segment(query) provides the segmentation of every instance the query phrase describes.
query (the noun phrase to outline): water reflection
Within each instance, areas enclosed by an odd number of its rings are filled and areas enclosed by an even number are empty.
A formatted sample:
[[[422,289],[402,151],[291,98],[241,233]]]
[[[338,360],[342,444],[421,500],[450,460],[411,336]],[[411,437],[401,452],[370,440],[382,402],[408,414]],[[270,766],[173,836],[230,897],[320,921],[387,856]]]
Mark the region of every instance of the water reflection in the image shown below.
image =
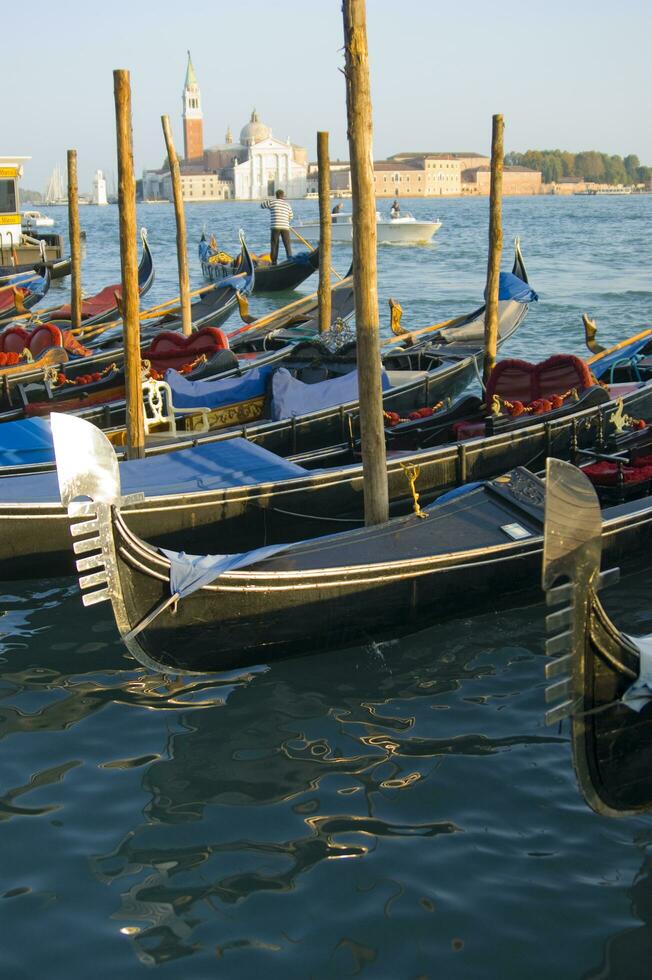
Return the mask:
[[[326,861],[364,858],[382,839],[445,838],[463,834],[464,828],[444,813],[426,821],[423,810],[397,822],[388,817],[387,809],[398,813],[397,796],[427,779],[436,798],[438,764],[445,756],[477,757],[499,753],[521,744],[558,742],[557,736],[511,736],[471,735],[429,739],[413,736],[418,713],[450,707],[449,696],[495,677],[496,666],[476,661],[481,648],[442,633],[441,628],[385,645],[345,651],[341,655],[279,663],[233,687],[223,705],[180,714],[181,731],[171,735],[164,754],[145,768],[141,783],[149,798],[143,823],[127,832],[115,849],[92,859],[93,872],[102,883],[121,887],[120,905],[113,916],[124,924],[139,960],[158,963],[194,952],[193,935],[200,924],[232,907],[265,895],[295,892],[301,879]]]

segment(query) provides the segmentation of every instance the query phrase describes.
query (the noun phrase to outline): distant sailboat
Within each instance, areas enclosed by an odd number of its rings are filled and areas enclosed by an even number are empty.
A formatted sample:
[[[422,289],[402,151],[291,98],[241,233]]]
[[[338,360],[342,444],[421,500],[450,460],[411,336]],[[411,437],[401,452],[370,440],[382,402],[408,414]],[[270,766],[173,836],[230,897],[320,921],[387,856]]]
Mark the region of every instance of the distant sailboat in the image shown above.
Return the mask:
[[[61,168],[57,165],[52,172],[47,185],[45,193],[45,198],[44,203],[47,205],[60,205],[67,204],[67,196],[64,190],[64,186]]]

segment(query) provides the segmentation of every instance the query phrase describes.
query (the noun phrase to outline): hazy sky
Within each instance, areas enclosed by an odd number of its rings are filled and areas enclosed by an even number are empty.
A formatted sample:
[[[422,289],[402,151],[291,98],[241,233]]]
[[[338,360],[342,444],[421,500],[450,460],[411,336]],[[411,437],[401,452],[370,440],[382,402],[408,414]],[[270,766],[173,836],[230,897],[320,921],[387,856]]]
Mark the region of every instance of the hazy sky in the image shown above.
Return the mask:
[[[67,147],[79,150],[80,188],[89,190],[94,169],[116,172],[112,69],[127,68],[131,71],[136,169],[160,166],[165,151],[159,115],[170,114],[178,150],[182,150],[181,101],[188,47],[191,51],[203,99],[205,145],[221,143],[228,123],[237,137],[254,106],[276,136],[308,147],[313,160],[317,129],[330,131],[332,158],[347,157],[340,0],[209,0],[200,4],[161,0],[114,0],[104,5],[68,0],[55,4],[34,0],[27,6],[3,4],[4,65],[2,154],[31,155],[23,185],[41,191],[54,164],[64,166]],[[638,153],[642,163],[652,165],[652,131],[650,127],[652,3],[627,0],[615,5],[601,0],[550,0],[546,3],[419,0],[367,0],[376,159],[404,150],[488,152],[492,112],[505,114],[505,149],[522,151],[529,148],[596,149],[614,154]]]

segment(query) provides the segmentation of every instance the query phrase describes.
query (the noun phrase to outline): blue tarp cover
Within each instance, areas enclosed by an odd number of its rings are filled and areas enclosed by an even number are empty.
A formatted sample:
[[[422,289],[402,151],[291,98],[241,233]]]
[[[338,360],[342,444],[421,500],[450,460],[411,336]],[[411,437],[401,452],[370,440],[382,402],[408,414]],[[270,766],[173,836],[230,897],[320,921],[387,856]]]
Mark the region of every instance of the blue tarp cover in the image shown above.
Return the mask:
[[[239,554],[198,556],[175,552],[160,548],[159,551],[169,559],[171,564],[170,579],[170,595],[178,594],[182,598],[193,593],[204,585],[209,584],[225,572],[242,568],[263,560],[288,548],[287,543],[262,547],[248,552]]]
[[[33,418],[6,422],[0,425],[0,466],[11,466],[52,461],[54,457],[52,438],[49,419]]]
[[[271,414],[272,420],[276,421],[318,411],[341,404],[358,400],[358,375],[356,370],[335,378],[311,384],[307,384],[293,377],[287,369],[279,368],[272,378],[272,401]],[[382,390],[386,392],[391,386],[386,372],[382,370],[381,377]]]
[[[648,345],[652,344],[652,334],[631,343],[603,356],[589,364],[590,369],[596,378],[600,379],[619,361],[625,362],[637,354]]]
[[[499,300],[514,300],[521,303],[528,303],[538,301],[538,295],[528,284],[512,273],[501,272],[499,280]]]
[[[181,408],[216,408],[238,403],[265,394],[268,376],[277,368],[271,364],[249,370],[241,377],[227,378],[214,381],[191,381],[170,368],[166,373],[165,380],[170,385],[174,406]]]
[[[236,438],[137,460],[120,462],[122,493],[127,494],[142,491],[148,497],[186,493],[278,481],[307,475],[307,470],[241,438]],[[0,502],[47,503],[60,501],[56,472],[0,479]]]

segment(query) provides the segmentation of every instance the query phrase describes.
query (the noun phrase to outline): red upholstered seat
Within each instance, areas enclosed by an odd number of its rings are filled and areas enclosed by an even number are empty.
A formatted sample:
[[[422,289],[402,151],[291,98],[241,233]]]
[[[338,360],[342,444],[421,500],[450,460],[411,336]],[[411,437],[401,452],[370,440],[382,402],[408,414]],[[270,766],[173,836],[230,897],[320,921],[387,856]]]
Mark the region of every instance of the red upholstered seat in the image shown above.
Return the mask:
[[[505,400],[512,402],[517,401],[527,404],[539,398],[548,398],[556,394],[561,395],[575,387],[579,392],[594,384],[589,368],[581,359],[573,355],[554,355],[543,362],[536,364],[517,359],[507,359],[498,363],[491,372],[486,387],[486,404],[491,405],[494,394]]]
[[[605,461],[600,461],[581,468],[582,472],[590,479],[593,484],[600,486],[616,486],[618,482],[618,464]],[[634,466],[623,466],[623,483],[627,485],[634,485],[652,480],[652,465],[648,464],[641,465],[640,459]]]
[[[486,427],[484,422],[473,422],[459,421],[452,424],[452,428],[456,441],[460,441],[486,435]]]
[[[61,331],[56,325],[49,323],[45,323],[36,327],[31,333],[29,341],[29,349],[32,356],[36,358],[45,350],[52,347],[61,347],[63,344],[63,339]]]
[[[205,327],[188,337],[172,331],[161,331],[155,338],[148,349],[142,353],[143,358],[149,360],[156,371],[164,371],[170,368],[178,369],[204,355],[210,357],[219,351],[228,349],[229,343],[226,334],[218,328],[212,327]]]
[[[590,371],[584,361],[573,355],[553,355],[545,361],[535,366],[536,391],[535,398],[548,398],[555,394],[561,395],[574,388],[579,392],[591,387],[594,381]]]
[[[14,353],[21,354],[24,349],[29,347],[30,336],[29,332],[22,327],[18,326],[11,326],[4,330],[0,336],[0,351],[7,353]]]
[[[639,389],[641,383],[624,383],[620,384],[609,385],[609,393],[612,399],[616,399],[620,397],[624,397],[629,394]]]
[[[523,360],[515,359],[506,359],[495,365],[489,377],[486,387],[486,404],[490,406],[494,395],[498,395],[502,399],[513,401],[517,400],[527,404],[538,396],[534,392],[534,373],[535,365]]]

